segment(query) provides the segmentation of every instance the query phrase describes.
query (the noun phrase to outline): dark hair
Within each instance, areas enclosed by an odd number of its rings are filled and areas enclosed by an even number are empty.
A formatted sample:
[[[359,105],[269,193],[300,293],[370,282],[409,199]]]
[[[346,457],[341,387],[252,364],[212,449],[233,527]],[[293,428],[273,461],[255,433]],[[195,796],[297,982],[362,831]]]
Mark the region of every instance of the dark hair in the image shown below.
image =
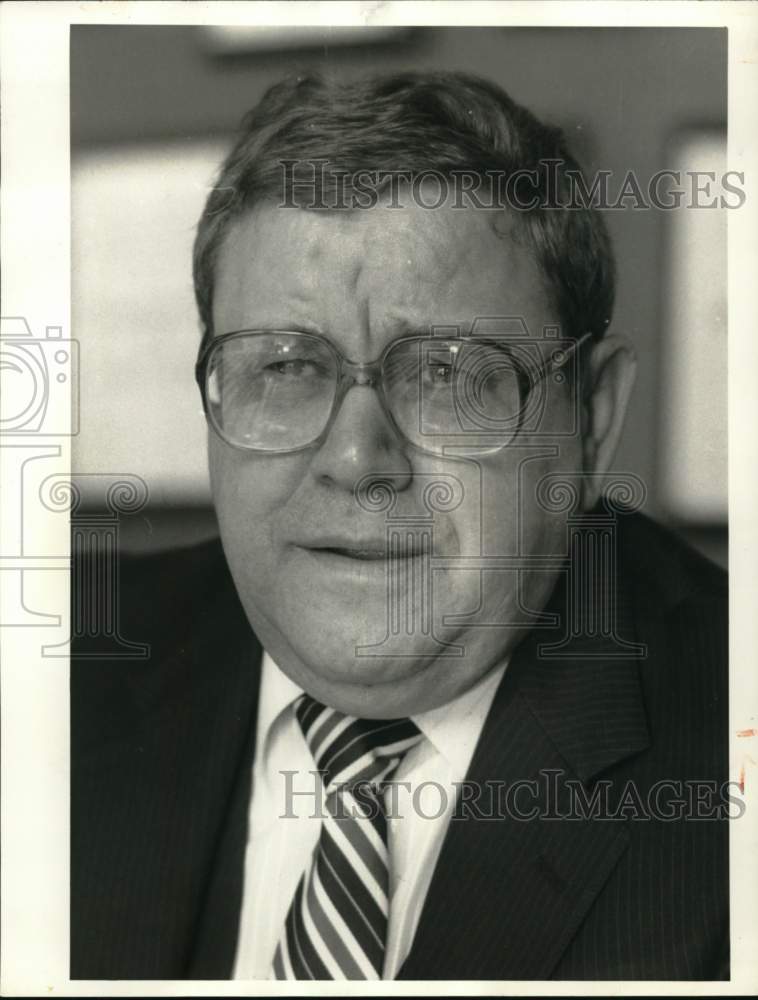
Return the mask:
[[[553,184],[557,186],[546,201],[544,189],[531,187],[535,208],[513,213],[518,216],[563,327],[562,336],[578,337],[587,332],[601,338],[610,321],[614,295],[614,264],[610,240],[600,212],[588,206],[565,208],[572,177],[581,170],[569,153],[561,130],[543,124],[496,85],[470,75],[450,72],[410,73],[335,83],[314,75],[290,78],[270,88],[259,103],[244,117],[239,139],[223,163],[199,221],[194,250],[195,293],[205,339],[211,335],[215,268],[218,251],[232,222],[261,200],[282,195],[283,161],[328,161],[328,176],[373,171],[437,172],[450,177],[457,171],[508,176],[518,171],[537,171],[542,188],[549,183],[544,164],[553,163]]]

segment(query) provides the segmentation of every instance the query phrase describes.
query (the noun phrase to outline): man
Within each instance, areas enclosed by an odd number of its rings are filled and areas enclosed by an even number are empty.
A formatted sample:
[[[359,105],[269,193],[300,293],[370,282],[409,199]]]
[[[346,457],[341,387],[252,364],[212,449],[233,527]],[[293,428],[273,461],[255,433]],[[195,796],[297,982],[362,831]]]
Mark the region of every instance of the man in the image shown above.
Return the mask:
[[[248,117],[199,221],[194,279],[203,332],[196,372],[209,425],[209,463],[222,542],[141,561],[124,569],[122,619],[152,647],[146,664],[84,662],[73,678],[72,976],[76,978],[489,979],[708,979],[728,976],[728,877],[726,823],[726,589],[720,572],[647,520],[600,493],[612,465],[636,371],[632,347],[610,332],[614,266],[603,221],[590,206],[565,207],[578,171],[561,138],[491,84],[458,74],[410,75],[338,85],[303,77],[274,87]],[[621,475],[622,486],[634,493],[640,481]]]

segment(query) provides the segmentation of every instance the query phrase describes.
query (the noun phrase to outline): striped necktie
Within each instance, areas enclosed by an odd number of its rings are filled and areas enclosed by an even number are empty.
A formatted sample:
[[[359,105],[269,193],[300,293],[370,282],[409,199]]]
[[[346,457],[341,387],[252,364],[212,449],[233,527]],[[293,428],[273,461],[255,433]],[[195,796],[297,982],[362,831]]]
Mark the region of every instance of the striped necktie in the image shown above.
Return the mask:
[[[389,908],[389,864],[383,792],[405,753],[423,738],[410,719],[368,720],[343,715],[303,695],[295,705],[296,716],[325,785],[325,809],[318,844],[295,892],[273,960],[273,977],[285,980],[382,979]]]

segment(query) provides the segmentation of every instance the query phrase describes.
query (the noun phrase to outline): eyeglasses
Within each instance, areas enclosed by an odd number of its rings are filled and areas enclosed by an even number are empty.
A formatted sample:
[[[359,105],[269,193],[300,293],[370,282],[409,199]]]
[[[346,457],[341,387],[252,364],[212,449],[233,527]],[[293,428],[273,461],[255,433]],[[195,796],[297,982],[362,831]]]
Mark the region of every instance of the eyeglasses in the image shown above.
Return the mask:
[[[295,452],[317,444],[326,437],[347,392],[355,385],[374,388],[387,418],[397,433],[414,447],[433,454],[485,454],[503,448],[519,433],[530,413],[534,389],[552,372],[559,382],[566,377],[559,370],[590,334],[571,341],[537,341],[533,338],[403,336],[389,343],[378,360],[364,364],[350,361],[325,337],[309,333],[274,330],[242,330],[220,335],[202,347],[195,371],[209,425],[229,445],[243,450],[270,454]],[[539,350],[538,342],[552,349],[546,360]]]

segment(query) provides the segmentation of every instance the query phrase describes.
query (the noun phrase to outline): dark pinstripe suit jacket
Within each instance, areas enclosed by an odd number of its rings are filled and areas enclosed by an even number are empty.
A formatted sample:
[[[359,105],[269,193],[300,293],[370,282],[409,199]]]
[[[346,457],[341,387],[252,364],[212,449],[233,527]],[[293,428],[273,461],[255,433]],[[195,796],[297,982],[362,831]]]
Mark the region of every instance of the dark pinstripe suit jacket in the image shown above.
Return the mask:
[[[537,647],[558,639],[564,627],[531,633],[515,652],[489,714],[467,778],[480,783],[534,781],[517,803],[526,815],[536,803],[545,814],[564,815],[569,787],[607,794],[612,813],[625,804],[622,818],[485,819],[489,800],[463,807],[449,827],[410,954],[400,973],[402,979],[728,979],[728,823],[725,819],[676,817],[680,792],[703,817],[715,814],[705,781],[720,786],[727,778],[727,595],[724,575],[645,517],[630,514],[621,520],[617,601],[623,639],[646,646],[645,656],[618,659],[616,645],[599,635],[558,659],[546,659]],[[71,972],[73,978],[227,978],[231,975],[239,917],[261,651],[241,609],[218,543],[125,564],[121,627],[125,637],[150,641],[152,653],[147,661],[75,660],[72,667]],[[659,807],[676,818],[642,818],[652,787],[663,778],[671,782],[659,796]],[[551,605],[560,613],[565,606],[565,587],[559,583]]]

